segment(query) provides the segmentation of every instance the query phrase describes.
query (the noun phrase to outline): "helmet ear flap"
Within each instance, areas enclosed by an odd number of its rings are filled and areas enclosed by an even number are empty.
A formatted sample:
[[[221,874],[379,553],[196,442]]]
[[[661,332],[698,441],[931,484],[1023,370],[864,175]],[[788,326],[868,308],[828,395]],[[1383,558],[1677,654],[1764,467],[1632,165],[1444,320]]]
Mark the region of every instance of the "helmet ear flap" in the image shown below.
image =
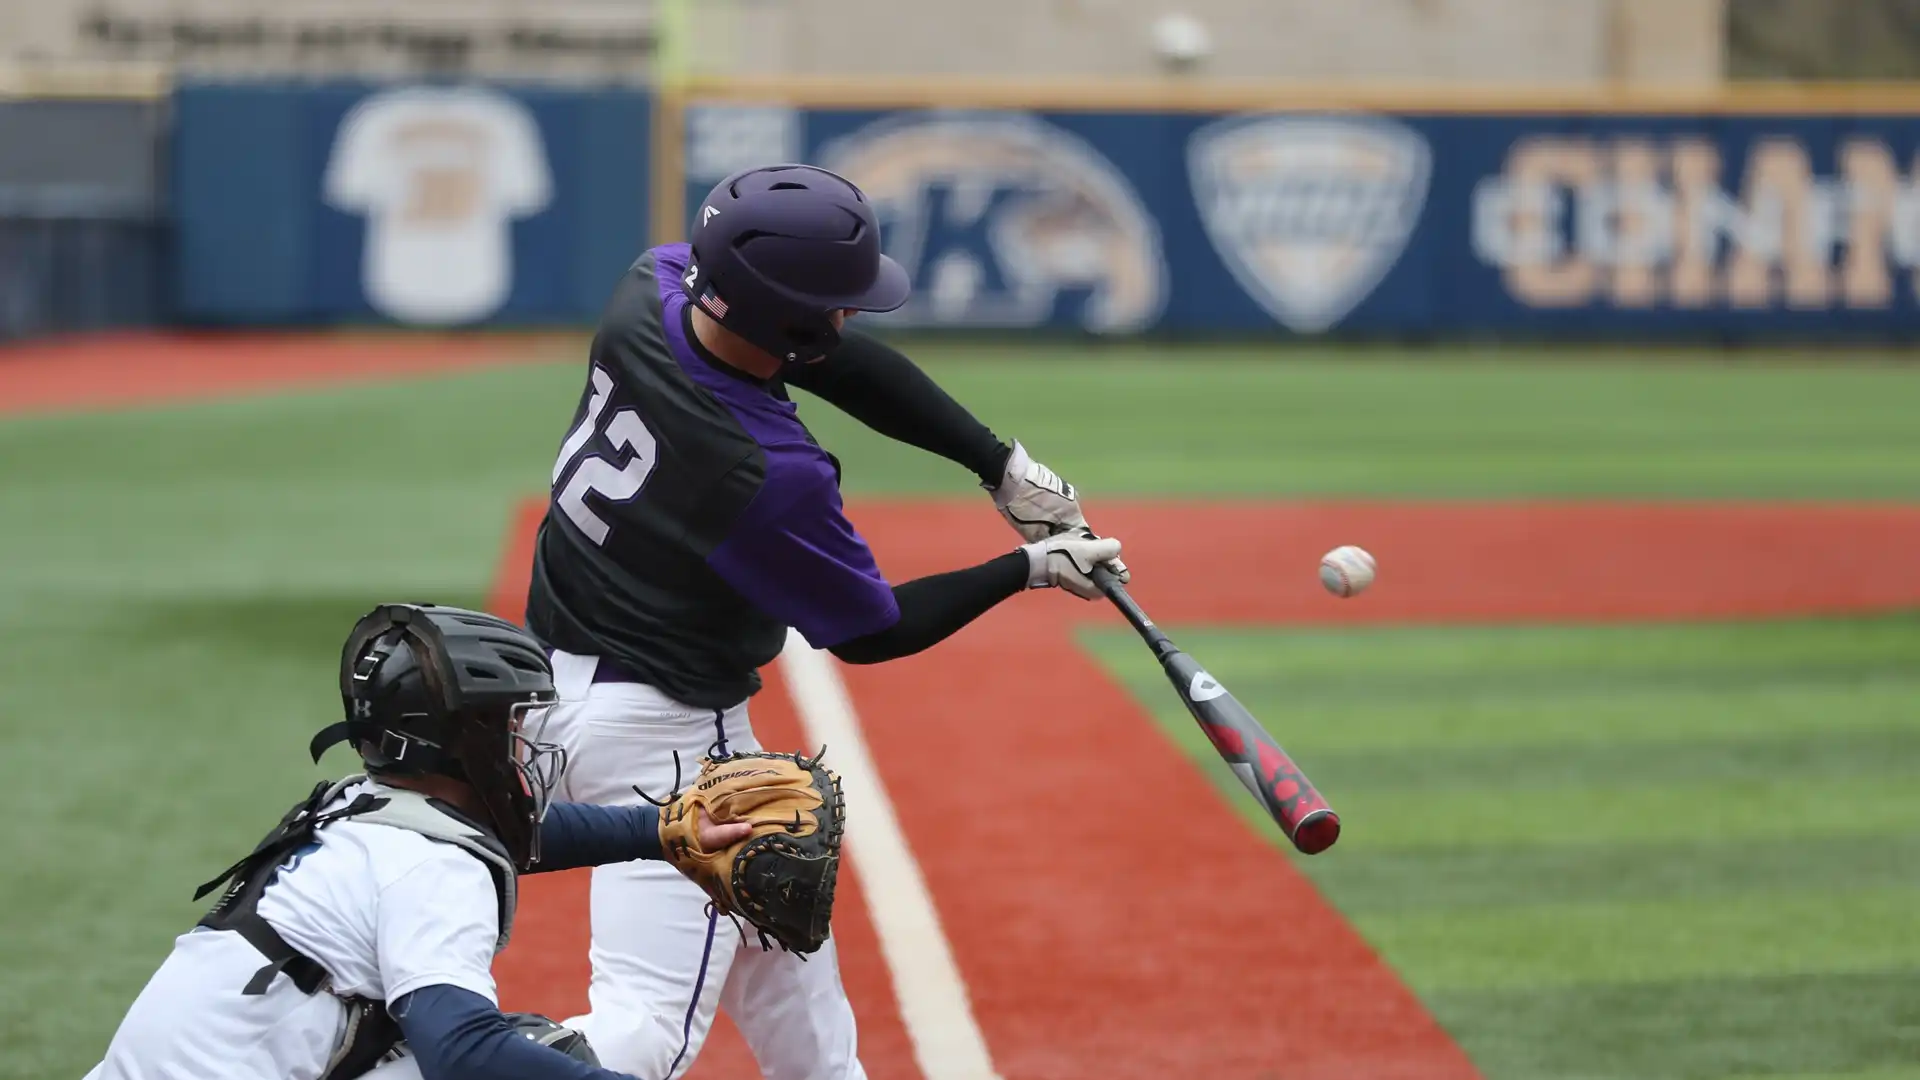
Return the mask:
[[[835,349],[840,341],[840,333],[832,324],[831,312],[817,322],[810,320],[788,326],[785,331],[785,336],[796,348],[799,355],[822,355]]]

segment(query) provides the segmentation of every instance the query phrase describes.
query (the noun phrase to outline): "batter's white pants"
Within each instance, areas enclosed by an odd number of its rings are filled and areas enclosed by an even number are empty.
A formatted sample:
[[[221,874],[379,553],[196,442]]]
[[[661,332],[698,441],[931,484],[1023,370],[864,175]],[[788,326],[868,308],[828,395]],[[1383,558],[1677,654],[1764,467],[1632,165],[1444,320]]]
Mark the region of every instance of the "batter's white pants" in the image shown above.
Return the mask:
[[[724,1008],[743,1034],[767,1080],[863,1080],[853,1015],[842,985],[833,940],[805,960],[776,948],[766,952],[749,929],[745,939],[729,918],[709,915],[706,894],[665,862],[640,861],[597,867],[592,876],[590,1013],[561,1022],[585,1033],[605,1067],[650,1080],[673,1080],[692,1066],[719,1008]],[[592,682],[596,659],[557,651],[552,660],[560,703],[551,709],[543,737],[567,748],[567,768],[556,798],[605,805],[640,805],[634,784],[656,799],[668,797],[675,783],[674,751],[681,757],[681,784],[690,781],[700,758],[711,753],[761,748],[748,723],[745,702],[725,711],[687,706],[644,684]]]

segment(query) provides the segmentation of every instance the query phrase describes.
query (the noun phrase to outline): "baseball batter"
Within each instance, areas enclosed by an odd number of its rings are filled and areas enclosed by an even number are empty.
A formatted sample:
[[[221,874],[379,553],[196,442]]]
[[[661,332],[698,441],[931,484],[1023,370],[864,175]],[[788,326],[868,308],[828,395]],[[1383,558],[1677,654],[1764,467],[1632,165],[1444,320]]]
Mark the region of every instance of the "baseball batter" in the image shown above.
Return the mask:
[[[745,703],[761,687],[756,671],[779,655],[790,627],[847,663],[874,663],[916,654],[1023,589],[1059,587],[1088,600],[1101,595],[1087,575],[1105,561],[1124,577],[1119,541],[1090,533],[1071,485],[996,436],[900,353],[842,325],[851,312],[895,310],[910,293],[905,270],[881,253],[878,220],[865,195],[843,177],[805,165],[750,169],[720,182],[699,207],[691,241],[647,250],[618,283],[592,344],[586,386],[552,471],[552,500],[538,538],[528,609],[529,629],[551,647],[559,699],[547,732],[569,750],[564,796],[585,802],[629,804],[672,788],[679,759],[757,746]],[[671,866],[637,862],[597,868],[593,875],[590,1014],[573,1019],[611,1067],[666,1080],[692,1065],[719,1007],[730,1012],[769,1080],[839,1080],[864,1076],[831,941],[807,960],[745,942]],[[841,508],[839,462],[814,441],[787,395],[789,385],[807,389],[883,434],[948,458],[973,472],[1026,543],[983,564],[891,585]]]

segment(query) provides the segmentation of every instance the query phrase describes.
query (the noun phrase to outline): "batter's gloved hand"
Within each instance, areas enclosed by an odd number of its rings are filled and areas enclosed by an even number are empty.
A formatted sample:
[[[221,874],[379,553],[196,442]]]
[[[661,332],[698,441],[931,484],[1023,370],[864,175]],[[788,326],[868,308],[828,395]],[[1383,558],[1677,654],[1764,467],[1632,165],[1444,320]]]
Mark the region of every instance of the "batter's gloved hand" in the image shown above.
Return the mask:
[[[1055,535],[1089,528],[1074,487],[1047,467],[1033,460],[1021,444],[1015,440],[1000,484],[991,490],[994,503],[1003,518],[1028,542],[1037,542]],[[1124,577],[1127,567],[1117,559],[1111,561],[1111,570]]]
[[[1117,557],[1122,547],[1119,539],[1098,537],[1083,527],[1069,533],[1063,533],[1022,547],[1029,560],[1028,588],[1060,587],[1086,600],[1099,599],[1103,594],[1090,578],[1092,568],[1101,563],[1117,569],[1116,576],[1124,583],[1130,577]]]
[[[817,757],[767,752],[746,752],[705,759],[697,779],[663,808],[659,823],[664,857],[708,894],[719,913],[744,918],[761,932],[762,944],[774,943],[803,955],[817,951],[828,937],[844,826],[844,808],[838,776],[820,765]],[[716,825],[745,824],[752,827],[747,836],[724,846],[708,846],[713,836],[698,827],[709,821]]]

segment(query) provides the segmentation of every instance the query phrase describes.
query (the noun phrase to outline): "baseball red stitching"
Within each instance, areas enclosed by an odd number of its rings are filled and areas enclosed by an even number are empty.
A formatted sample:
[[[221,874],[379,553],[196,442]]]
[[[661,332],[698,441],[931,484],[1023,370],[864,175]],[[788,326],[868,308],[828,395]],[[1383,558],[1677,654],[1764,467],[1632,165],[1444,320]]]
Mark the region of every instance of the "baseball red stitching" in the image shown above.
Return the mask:
[[[1351,582],[1346,572],[1337,559],[1323,559],[1323,566],[1331,566],[1340,578],[1341,588],[1339,595],[1344,598],[1351,596],[1352,590]]]

